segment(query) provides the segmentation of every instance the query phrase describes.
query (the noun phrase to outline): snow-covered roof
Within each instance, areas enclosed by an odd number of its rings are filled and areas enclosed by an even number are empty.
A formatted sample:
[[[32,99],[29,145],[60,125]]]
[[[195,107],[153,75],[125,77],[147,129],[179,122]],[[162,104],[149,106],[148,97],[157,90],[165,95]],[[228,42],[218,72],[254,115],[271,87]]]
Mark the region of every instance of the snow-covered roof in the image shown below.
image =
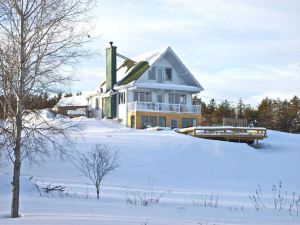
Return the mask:
[[[64,97],[61,99],[60,100],[57,104],[57,106],[61,107],[70,106],[87,106],[88,104],[87,97],[84,95],[78,95],[80,96]]]
[[[135,56],[130,58],[131,59],[137,63],[140,62],[144,61],[149,63],[150,67],[158,58],[160,58],[169,47],[163,47],[165,48],[160,48],[155,50]],[[123,78],[127,76],[134,67],[127,71],[127,67],[121,67],[117,72],[117,80],[118,82],[122,80]],[[117,66],[119,68],[121,64]]]
[[[162,48],[130,58],[137,64],[129,69],[126,67],[122,67],[117,71],[117,75],[118,81],[114,88],[118,89],[117,86],[121,87],[122,86],[127,86],[130,82],[138,80],[152,65],[162,57],[165,56],[168,61],[170,61],[179,74],[183,80],[185,80],[188,86],[193,86],[198,87],[198,92],[204,89],[194,77],[191,73],[181,61],[175,53],[170,47]]]

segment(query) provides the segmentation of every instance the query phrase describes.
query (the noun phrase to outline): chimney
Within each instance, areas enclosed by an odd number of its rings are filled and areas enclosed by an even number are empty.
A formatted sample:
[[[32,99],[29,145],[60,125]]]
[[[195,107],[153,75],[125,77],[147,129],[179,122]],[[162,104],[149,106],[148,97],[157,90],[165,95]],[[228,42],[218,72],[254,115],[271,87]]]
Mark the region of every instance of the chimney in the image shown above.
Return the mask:
[[[113,42],[110,42],[110,46],[106,50],[106,91],[113,91],[113,88],[116,83],[116,67],[117,47],[113,46]],[[103,113],[104,111],[104,116],[108,118],[114,118],[116,117],[117,107],[117,102],[116,95],[114,94],[104,99],[104,108]]]
[[[109,42],[111,46],[106,49],[106,87],[107,91],[112,90],[114,86],[116,83],[116,67],[117,47],[115,46],[113,46],[113,42]]]

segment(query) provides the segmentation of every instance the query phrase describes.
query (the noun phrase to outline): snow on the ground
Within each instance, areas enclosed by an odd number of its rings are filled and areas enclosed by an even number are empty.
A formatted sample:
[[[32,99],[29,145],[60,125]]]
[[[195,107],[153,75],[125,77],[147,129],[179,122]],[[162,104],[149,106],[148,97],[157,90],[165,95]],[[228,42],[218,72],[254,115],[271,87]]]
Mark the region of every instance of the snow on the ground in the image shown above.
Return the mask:
[[[44,224],[98,224],[104,225],[143,224],[154,225],[209,224],[300,224],[300,216],[295,215],[296,211],[295,205],[291,216],[288,210],[293,192],[300,196],[300,135],[272,131],[268,131],[268,138],[261,142],[259,150],[246,144],[225,142],[202,139],[180,134],[170,130],[155,131],[147,130],[137,130],[125,127],[116,121],[89,119],[83,117],[70,120],[81,128],[80,132],[71,131],[73,156],[76,159],[76,150],[82,153],[90,150],[96,144],[105,144],[119,152],[121,165],[118,169],[105,179],[101,189],[100,200],[96,200],[93,185],[74,167],[74,159],[69,158],[62,160],[55,156],[36,164],[24,162],[22,170],[21,210],[22,217],[17,219],[5,218],[9,214],[11,170],[9,163],[3,159],[0,165],[0,224],[35,224],[39,225]],[[48,183],[62,185],[66,187],[69,196],[46,196],[40,197],[38,193],[33,187],[33,182],[44,186]],[[159,205],[148,206],[130,205],[126,203],[126,196],[155,195],[163,194]],[[285,201],[284,209],[280,211],[274,209],[272,190],[273,185],[279,186],[282,181],[282,191]],[[249,196],[255,195],[258,184],[261,188],[262,194],[261,198],[266,207],[256,212]],[[217,202],[217,207],[203,207],[204,203]],[[149,188],[152,184],[153,193]]]

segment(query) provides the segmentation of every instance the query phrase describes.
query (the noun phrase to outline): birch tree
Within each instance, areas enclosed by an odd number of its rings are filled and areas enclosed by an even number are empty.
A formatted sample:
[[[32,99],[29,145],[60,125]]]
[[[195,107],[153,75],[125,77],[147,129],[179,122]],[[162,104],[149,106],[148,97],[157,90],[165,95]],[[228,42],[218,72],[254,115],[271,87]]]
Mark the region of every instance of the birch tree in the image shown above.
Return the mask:
[[[49,154],[50,149],[63,153],[66,149],[65,145],[59,141],[61,136],[66,137],[65,128],[51,121],[45,120],[39,112],[33,110],[29,113],[23,105],[28,96],[46,92],[51,93],[69,82],[70,78],[68,71],[71,65],[75,63],[77,58],[86,55],[82,48],[89,36],[83,28],[87,18],[88,12],[92,6],[92,0],[0,0],[0,105],[3,110],[4,118],[0,125],[0,144],[1,150],[5,150],[8,156],[12,160],[13,166],[11,217],[19,217],[20,176],[22,159],[27,158],[32,159],[37,154]]]

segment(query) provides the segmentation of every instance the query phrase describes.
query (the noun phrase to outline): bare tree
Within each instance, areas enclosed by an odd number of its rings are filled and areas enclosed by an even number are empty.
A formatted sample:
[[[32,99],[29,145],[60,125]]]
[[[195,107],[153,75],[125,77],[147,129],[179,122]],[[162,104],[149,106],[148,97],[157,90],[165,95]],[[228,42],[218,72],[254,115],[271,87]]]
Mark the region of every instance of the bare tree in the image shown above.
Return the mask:
[[[109,146],[101,144],[96,144],[94,149],[91,151],[85,154],[81,154],[79,158],[77,167],[83,174],[85,176],[92,181],[96,189],[97,197],[99,200],[100,186],[103,179],[103,178],[119,167],[119,163],[118,160],[119,156],[117,151],[112,151]]]
[[[24,103],[29,96],[45,92],[53,93],[70,81],[69,72],[78,57],[85,55],[82,49],[83,44],[89,39],[83,27],[87,17],[87,13],[92,6],[92,0],[0,0],[0,105],[4,112],[4,118],[0,125],[0,148],[6,151],[13,164],[11,217],[19,217],[19,200],[20,180],[21,162],[23,158],[32,159],[36,153],[49,154],[49,144],[52,144],[52,148],[62,153],[66,150],[66,146],[60,141],[61,136],[66,137],[65,127],[52,121],[46,120],[40,115],[40,111],[31,111],[35,116],[30,117]]]

